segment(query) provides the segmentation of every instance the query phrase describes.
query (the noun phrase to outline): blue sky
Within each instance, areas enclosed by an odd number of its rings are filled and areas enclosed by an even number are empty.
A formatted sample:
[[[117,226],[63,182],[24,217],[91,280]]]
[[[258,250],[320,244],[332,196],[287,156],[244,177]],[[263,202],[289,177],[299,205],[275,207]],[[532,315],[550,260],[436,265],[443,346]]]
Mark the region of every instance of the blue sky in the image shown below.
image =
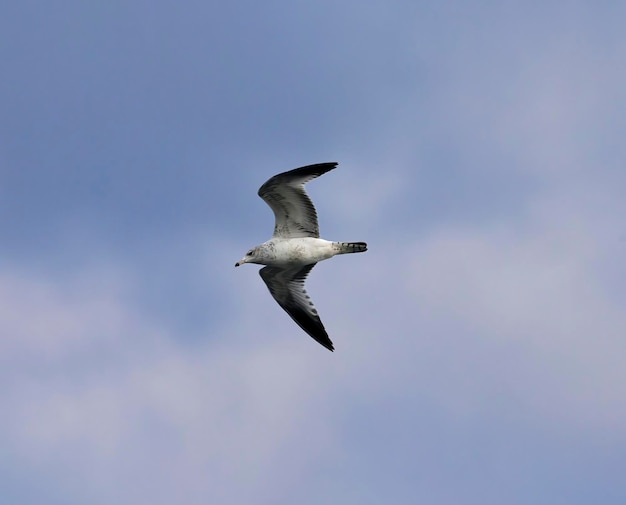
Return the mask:
[[[3,238],[0,250],[0,493],[4,502],[25,504],[318,503],[557,504],[624,504],[626,455],[626,266],[626,171],[625,6],[617,2],[231,2],[63,2],[6,2],[0,8],[0,232]],[[339,257],[317,266],[307,285],[337,350],[331,354],[305,335],[271,298],[253,266],[233,268],[246,250],[271,236],[272,212],[255,194],[261,183],[278,172],[322,161],[338,161],[340,168],[309,184],[325,239],[368,241],[367,254]]]

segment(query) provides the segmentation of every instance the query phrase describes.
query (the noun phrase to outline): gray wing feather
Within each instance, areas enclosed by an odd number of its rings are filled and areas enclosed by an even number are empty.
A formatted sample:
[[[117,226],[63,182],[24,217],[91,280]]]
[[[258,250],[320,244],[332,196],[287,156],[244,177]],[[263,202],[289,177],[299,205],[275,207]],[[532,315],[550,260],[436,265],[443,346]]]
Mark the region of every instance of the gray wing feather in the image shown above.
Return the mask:
[[[258,194],[273,210],[275,217],[274,237],[310,237],[319,238],[319,227],[315,208],[311,200],[305,191],[304,186],[307,182],[324,174],[337,166],[336,162],[330,162],[305,166],[279,174],[271,178],[260,187]]]
[[[334,347],[323,325],[313,304],[304,287],[306,277],[315,265],[314,263],[309,265],[287,268],[273,267],[267,266],[261,269],[259,273],[274,298],[277,302],[303,330],[319,343],[333,352]]]

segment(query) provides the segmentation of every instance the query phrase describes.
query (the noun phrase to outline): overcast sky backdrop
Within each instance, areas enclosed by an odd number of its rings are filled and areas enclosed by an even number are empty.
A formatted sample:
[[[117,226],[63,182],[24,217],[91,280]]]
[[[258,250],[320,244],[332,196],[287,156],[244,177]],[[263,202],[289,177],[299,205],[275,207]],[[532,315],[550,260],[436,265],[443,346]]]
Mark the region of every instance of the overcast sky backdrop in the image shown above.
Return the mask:
[[[626,504],[626,39],[624,2],[544,1],[232,1],[3,1],[0,10],[0,493],[1,503],[27,505],[244,504],[591,504]],[[338,169],[309,184],[325,239],[368,241],[368,253],[339,257],[317,266],[307,285],[337,350],[329,353],[299,329],[269,295],[254,266],[233,267],[248,249],[271,236],[274,216],[255,191],[270,176],[297,166],[338,160]]]

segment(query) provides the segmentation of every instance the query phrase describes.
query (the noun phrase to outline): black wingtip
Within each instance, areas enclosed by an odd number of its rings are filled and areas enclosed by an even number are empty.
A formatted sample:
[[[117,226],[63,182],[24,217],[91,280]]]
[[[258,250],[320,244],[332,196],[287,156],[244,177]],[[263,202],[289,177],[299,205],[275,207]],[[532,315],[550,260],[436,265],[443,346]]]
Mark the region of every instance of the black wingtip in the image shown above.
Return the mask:
[[[324,162],[322,163],[312,164],[296,168],[282,173],[277,175],[276,177],[286,176],[303,175],[311,175],[320,176],[334,169],[338,166],[338,162]]]
[[[257,195],[264,199],[264,194],[268,192],[275,185],[287,182],[294,177],[302,177],[310,180],[311,179],[318,177],[336,168],[338,164],[337,162],[327,162],[309,165],[308,165],[280,173],[267,180],[259,189]]]
[[[310,333],[309,334],[310,336],[314,338],[314,340],[330,351],[334,353],[334,346],[332,342],[328,337],[326,334],[325,338],[319,335],[314,335]]]
[[[332,342],[329,338],[327,338],[323,341],[315,337],[313,337],[317,343],[318,342],[321,345],[333,353],[335,349],[334,346]]]
[[[332,352],[334,350],[334,346],[327,333],[321,321],[317,315],[313,318],[301,307],[295,304],[290,305],[280,305],[298,326],[317,342]]]

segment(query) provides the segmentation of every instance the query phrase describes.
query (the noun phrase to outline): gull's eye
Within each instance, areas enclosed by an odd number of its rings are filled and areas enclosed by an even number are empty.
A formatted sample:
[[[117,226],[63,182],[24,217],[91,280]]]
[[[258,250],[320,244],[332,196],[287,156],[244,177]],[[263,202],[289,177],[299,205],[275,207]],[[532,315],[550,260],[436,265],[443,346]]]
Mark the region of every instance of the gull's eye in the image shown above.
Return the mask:
[[[253,250],[251,250],[247,252],[246,255],[247,256],[251,256],[253,254]]]

